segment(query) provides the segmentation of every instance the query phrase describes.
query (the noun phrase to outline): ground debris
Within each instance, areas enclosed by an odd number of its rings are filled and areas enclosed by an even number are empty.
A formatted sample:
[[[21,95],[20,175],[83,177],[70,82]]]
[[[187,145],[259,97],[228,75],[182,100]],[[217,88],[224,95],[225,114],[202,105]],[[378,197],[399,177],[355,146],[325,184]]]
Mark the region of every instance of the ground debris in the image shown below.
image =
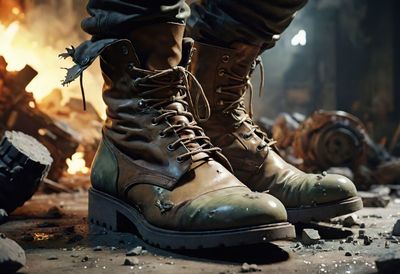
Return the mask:
[[[389,204],[390,200],[391,200],[389,196],[380,194],[381,193],[376,193],[361,191],[358,192],[359,195],[362,199],[364,207],[385,207]]]
[[[397,273],[400,268],[400,250],[394,250],[381,256],[375,261],[376,265],[378,269],[379,273]]]
[[[261,268],[260,268],[255,264],[242,263],[244,264],[241,267],[241,268],[240,272],[243,273],[257,272],[261,271]]]
[[[343,222],[342,223],[344,227],[352,227],[352,226],[357,224],[357,222],[358,216],[356,214],[352,214],[348,216],[343,220]]]
[[[302,234],[302,238],[301,240],[304,245],[310,245],[317,244],[321,238],[317,230],[311,229],[303,229]]]
[[[6,211],[5,210],[0,208],[0,224],[1,224],[5,223],[8,219],[8,215]]]
[[[93,248],[93,251],[101,251],[104,249],[100,246],[97,246]]]
[[[0,273],[14,273],[24,266],[26,262],[25,252],[17,243],[12,240],[7,238],[4,234],[0,234]]]
[[[138,246],[130,250],[126,253],[126,256],[137,256],[141,255],[142,251],[143,251],[143,247],[142,246]]]
[[[139,259],[135,257],[131,258],[125,258],[123,265],[128,266],[134,266],[139,264]]]
[[[400,236],[400,218],[395,224],[392,231],[392,235],[396,236]]]
[[[54,255],[52,255],[48,257],[47,260],[58,260],[58,257]]]
[[[46,212],[44,217],[46,218],[53,219],[57,219],[62,217],[63,215],[63,214],[59,207],[55,206],[52,206],[54,207],[49,208],[47,212]]]

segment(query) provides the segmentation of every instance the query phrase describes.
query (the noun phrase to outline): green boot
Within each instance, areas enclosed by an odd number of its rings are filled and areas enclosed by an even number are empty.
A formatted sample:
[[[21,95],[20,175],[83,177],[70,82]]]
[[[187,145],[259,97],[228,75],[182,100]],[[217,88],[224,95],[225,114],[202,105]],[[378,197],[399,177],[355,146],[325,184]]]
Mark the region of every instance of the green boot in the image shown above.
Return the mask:
[[[190,69],[202,85],[211,106],[212,115],[209,120],[201,125],[214,144],[222,148],[223,153],[233,166],[234,174],[252,190],[259,192],[267,192],[280,200],[286,206],[289,222],[303,222],[324,220],[356,211],[362,208],[362,201],[357,195],[355,185],[347,178],[339,175],[317,174],[307,174],[287,163],[280,157],[274,148],[274,141],[267,136],[252,120],[244,101],[247,89],[251,89],[250,76],[255,67],[256,61],[260,53],[260,48],[239,43],[232,45],[232,48],[223,48],[196,42]]]
[[[107,107],[107,120],[103,130],[103,139],[93,164],[91,178],[93,187],[90,191],[89,202],[89,221],[116,231],[123,229],[124,222],[128,221],[134,225],[141,237],[152,244],[165,248],[184,248],[189,249],[259,243],[265,241],[295,237],[294,228],[287,221],[286,210],[279,200],[268,194],[254,193],[238,180],[228,171],[229,165],[218,148],[213,146],[201,128],[196,123],[194,116],[199,119],[197,110],[192,113],[187,110],[192,101],[188,88],[189,78],[194,78],[184,67],[173,63],[178,61],[187,62],[190,55],[192,42],[181,44],[184,26],[175,24],[163,24],[144,29],[140,39],[147,37],[154,39],[149,33],[153,30],[158,35],[166,34],[162,38],[164,47],[152,49],[149,41],[145,51],[137,52],[128,40],[121,40],[108,47],[101,55],[101,66],[105,81],[103,97]],[[203,91],[198,86],[198,96],[207,104]],[[137,41],[136,46],[144,43]],[[182,45],[184,49],[181,57]]]

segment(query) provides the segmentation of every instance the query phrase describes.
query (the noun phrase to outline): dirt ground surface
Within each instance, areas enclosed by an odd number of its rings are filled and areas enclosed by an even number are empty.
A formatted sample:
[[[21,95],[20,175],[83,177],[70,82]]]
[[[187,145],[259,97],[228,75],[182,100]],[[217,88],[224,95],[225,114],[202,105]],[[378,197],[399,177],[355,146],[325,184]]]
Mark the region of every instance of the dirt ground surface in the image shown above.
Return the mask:
[[[239,273],[253,270],[258,273],[376,273],[375,259],[383,254],[400,248],[399,238],[391,236],[393,225],[400,217],[400,199],[393,199],[386,208],[365,208],[357,213],[359,224],[347,229],[338,224],[326,223],[302,225],[296,227],[300,236],[303,227],[310,227],[318,230],[322,239],[318,244],[307,246],[301,244],[299,239],[292,241],[281,241],[253,246],[244,246],[233,248],[206,249],[197,251],[170,252],[151,247],[132,234],[126,233],[112,233],[100,228],[90,229],[87,223],[87,192],[70,194],[37,195],[12,215],[10,221],[0,226],[0,231],[16,241],[26,250],[27,264],[20,273],[135,273],[162,273],[167,274],[194,273]],[[372,239],[370,243],[359,237],[360,230]],[[143,248],[134,249],[139,255],[128,257],[126,253],[139,246]],[[244,263],[255,264],[254,269],[242,267]]]

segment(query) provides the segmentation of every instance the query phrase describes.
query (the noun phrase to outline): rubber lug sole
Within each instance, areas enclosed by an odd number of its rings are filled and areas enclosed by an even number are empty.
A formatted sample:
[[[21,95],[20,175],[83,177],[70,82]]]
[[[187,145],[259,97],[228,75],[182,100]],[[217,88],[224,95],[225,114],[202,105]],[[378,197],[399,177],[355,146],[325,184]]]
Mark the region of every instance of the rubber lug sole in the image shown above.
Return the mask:
[[[323,204],[315,206],[306,207],[298,208],[287,208],[288,221],[292,223],[306,223],[312,221],[325,221],[330,219],[336,217],[352,213],[359,210],[363,208],[362,198],[358,197],[353,197],[341,201],[327,204]]]
[[[129,232],[137,234],[147,242],[155,246],[166,249],[191,249],[223,247],[254,244],[276,240],[295,238],[295,227],[287,222],[235,229],[223,230],[186,232],[163,229],[150,224],[145,219],[139,211],[131,206],[107,194],[91,188],[89,191],[89,222],[95,226],[101,226],[109,230],[117,232],[126,232],[123,227],[127,227],[126,221],[135,226]]]

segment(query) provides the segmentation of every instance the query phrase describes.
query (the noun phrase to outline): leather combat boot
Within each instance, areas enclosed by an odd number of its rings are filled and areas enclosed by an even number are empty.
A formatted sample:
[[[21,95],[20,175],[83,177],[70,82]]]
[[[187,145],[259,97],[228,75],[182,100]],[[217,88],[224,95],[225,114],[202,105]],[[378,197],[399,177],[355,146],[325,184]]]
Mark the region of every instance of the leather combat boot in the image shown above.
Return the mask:
[[[357,195],[356,187],[350,180],[343,176],[326,174],[306,174],[283,160],[279,155],[274,147],[274,141],[267,136],[251,119],[251,112],[245,105],[245,94],[249,89],[252,94],[252,87],[250,81],[250,76],[259,61],[260,48],[248,45],[234,43],[230,49],[213,46],[196,42],[190,69],[201,84],[211,105],[211,116],[209,120],[201,125],[214,144],[222,148],[222,152],[228,159],[232,165],[236,177],[248,186],[251,190],[259,192],[268,192],[280,200],[286,206],[289,222],[307,222],[313,220],[324,220],[356,211],[362,208],[362,201]]]
[[[202,119],[194,106],[191,93],[207,108],[207,100],[200,86],[194,86],[189,94],[189,83],[194,77],[184,68],[189,59],[193,41],[182,42],[183,26],[175,24],[156,25],[153,29],[157,35],[157,43],[148,28],[135,42],[134,34],[132,40],[118,40],[106,48],[101,54],[101,66],[105,82],[103,90],[103,97],[107,107],[107,120],[103,130],[103,138],[92,167],[92,187],[89,193],[89,218],[91,222],[115,231],[123,230],[128,221],[135,226],[138,234],[146,241],[159,247],[177,249],[184,248],[188,249],[258,243],[271,240],[290,238],[295,236],[293,226],[288,223],[285,208],[279,200],[268,194],[254,193],[228,171],[229,164],[220,152],[221,149],[213,146],[201,127],[196,124],[196,119]],[[145,41],[140,41],[144,36],[153,41],[144,48]],[[187,110],[190,105],[194,110],[193,114]],[[168,29],[161,33],[160,28]]]

